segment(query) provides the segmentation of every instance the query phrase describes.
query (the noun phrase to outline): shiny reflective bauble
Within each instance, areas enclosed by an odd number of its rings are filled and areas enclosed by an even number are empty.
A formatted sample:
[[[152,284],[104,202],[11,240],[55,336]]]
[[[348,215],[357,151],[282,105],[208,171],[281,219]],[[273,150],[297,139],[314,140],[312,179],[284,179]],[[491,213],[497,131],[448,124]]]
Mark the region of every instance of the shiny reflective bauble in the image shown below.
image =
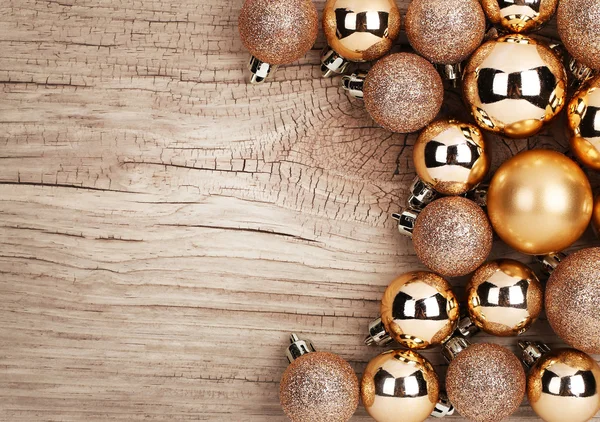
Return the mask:
[[[600,196],[599,194],[596,198],[595,203],[592,220],[593,225],[597,235],[600,237]]]
[[[600,367],[596,361],[586,354],[574,349],[556,349],[542,356],[531,369],[527,377],[527,396],[533,410],[546,422],[585,422],[591,419],[600,409]]]
[[[592,69],[600,70],[600,2],[593,0],[560,0],[557,10],[557,27],[559,35],[565,47],[572,56],[579,62]]]
[[[438,199],[430,203],[421,211],[416,220],[413,231],[413,244],[417,257],[431,270],[444,276],[451,277],[465,275],[475,270],[485,261],[492,248],[493,232],[485,213],[477,204],[463,197],[451,196]]]
[[[498,336],[513,336],[525,332],[538,317],[543,307],[543,290],[540,282],[532,270],[526,265],[512,259],[502,259],[485,263],[476,270],[466,287],[467,297],[467,307],[471,320],[481,329],[490,334]]]
[[[477,0],[412,0],[409,5],[406,17],[406,30],[409,41],[413,48],[420,54],[435,63],[446,64],[454,64],[465,60],[483,41],[486,26],[485,17],[480,4]]]
[[[239,30],[242,42],[254,57],[266,63],[273,65],[285,64],[293,62],[305,55],[312,47],[316,40],[318,32],[318,16],[316,8],[311,0],[246,0],[240,12],[239,21]]]
[[[417,174],[423,182],[436,191],[444,195],[461,195],[475,188],[485,178],[490,166],[490,159],[483,135],[479,129],[473,125],[452,120],[441,120],[432,123],[423,130],[419,136],[413,149],[413,160]]]
[[[334,354],[326,352],[310,352],[299,357],[288,366],[282,377],[280,385],[280,401],[285,414],[294,422],[346,422],[352,417],[358,405],[359,395],[359,389],[358,380],[352,368],[345,360]]]
[[[420,355],[410,350],[391,350],[381,354],[370,361],[364,372],[361,385],[361,394],[363,403],[370,416],[378,422],[396,422],[400,419],[404,422],[421,422],[427,419],[433,410],[439,398],[439,382],[436,374],[430,362]]]
[[[385,291],[381,303],[381,319],[387,332],[392,338],[405,347],[416,349],[421,349],[440,344],[449,338],[457,326],[459,317],[458,303],[450,285],[445,279],[433,273],[421,271],[405,273],[393,281]]]
[[[470,59],[464,71],[463,84],[463,95],[468,107],[479,126],[494,133],[513,138],[523,138],[532,136],[541,130],[543,125],[555,117],[565,105],[567,76],[562,63],[550,49],[536,40],[517,34],[511,34],[488,42],[477,49]]]
[[[490,184],[487,197],[488,214],[495,231],[502,240],[517,251],[527,254],[542,255],[561,251],[576,241],[586,229],[591,219],[593,200],[591,186],[585,174],[577,164],[562,154],[554,151],[546,150],[532,150],[519,153],[502,164],[493,177]]]
[[[591,354],[600,354],[600,247],[581,249],[570,255],[562,261],[552,273],[547,283],[545,297],[546,314],[551,327],[566,343],[575,348]]]
[[[482,5],[486,15],[493,24],[498,25],[508,31],[516,33],[522,33],[530,31],[534,31],[538,29],[552,18],[556,10],[558,0],[527,0],[523,1],[507,0],[482,0]]]
[[[457,355],[449,364],[446,379],[446,387],[449,400],[460,414],[470,420],[480,422],[492,422],[499,421],[509,416],[517,410],[525,394],[526,378],[521,362],[511,351],[499,345],[488,343],[472,344]]]
[[[568,124],[570,135],[570,143],[572,151],[580,162],[594,170],[600,171],[600,77],[596,77],[583,85],[581,89],[575,93],[567,108]]]
[[[394,0],[328,0],[323,11],[323,28],[329,46],[342,57],[350,61],[358,62],[371,61],[379,58],[388,53],[400,32],[401,21],[400,13]]]

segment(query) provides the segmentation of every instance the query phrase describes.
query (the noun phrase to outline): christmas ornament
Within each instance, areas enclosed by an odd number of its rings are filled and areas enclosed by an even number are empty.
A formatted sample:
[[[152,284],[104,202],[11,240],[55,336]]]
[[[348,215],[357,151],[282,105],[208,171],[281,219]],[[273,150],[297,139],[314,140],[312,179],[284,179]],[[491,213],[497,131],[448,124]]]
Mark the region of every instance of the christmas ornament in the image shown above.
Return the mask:
[[[444,355],[449,361],[446,382],[447,393],[450,401],[458,412],[467,419],[479,422],[489,422],[500,421],[515,412],[521,403],[525,393],[526,377],[520,361],[512,352],[505,348],[496,344],[484,343],[470,345],[468,341],[461,337],[454,337],[445,344],[443,350]]]
[[[433,271],[445,276],[460,276],[472,272],[484,262],[492,249],[493,232],[487,217],[480,207],[470,200],[462,197],[443,197],[428,204],[419,214],[416,219],[412,235],[413,243],[416,254],[421,261]]]
[[[440,344],[451,336],[457,325],[459,317],[458,303],[450,285],[446,280],[436,274],[422,271],[406,273],[392,281],[385,291],[381,303],[381,317],[369,324],[369,334],[365,340],[366,345],[385,345],[394,340],[406,347],[414,349],[421,349]]]
[[[591,69],[596,70],[600,69],[600,3],[594,0],[560,0],[557,10],[557,26],[559,35],[565,47],[573,58],[582,65]]]
[[[349,364],[337,355],[327,352],[316,352],[310,341],[299,340],[296,334],[291,334],[291,344],[286,353],[290,364],[283,374],[280,385],[280,401],[286,415],[294,422],[344,422],[349,420],[357,409],[359,394],[359,389],[357,377]]]
[[[545,295],[546,314],[549,322],[554,331],[567,343],[573,347],[588,353],[600,353],[600,247],[581,249],[561,260],[552,273],[547,283]]]
[[[585,422],[591,419],[600,409],[600,367],[595,360],[583,352],[573,349],[559,349],[552,351],[544,343],[536,342],[520,342],[518,342],[522,350],[522,360],[529,369],[527,377],[527,396],[533,410],[546,422]]]
[[[400,414],[402,422],[423,422],[431,415],[439,417],[452,414],[454,409],[445,399],[440,399],[439,380],[430,362],[417,353],[410,350],[390,350],[379,355],[370,361],[364,372],[361,385],[361,397],[366,410],[373,419],[378,422],[398,422]]]
[[[409,53],[398,53],[387,56],[376,63],[368,73],[364,82],[364,98],[366,109],[374,120],[383,127],[394,132],[405,133],[413,132],[422,128],[432,121],[440,110],[444,94],[442,80],[431,63],[419,56]]]
[[[528,266],[512,259],[502,259],[485,263],[476,270],[466,287],[467,297],[467,308],[472,321],[477,327],[490,334],[498,336],[513,336],[525,332],[538,317],[543,307],[543,291],[542,286],[535,274]]]
[[[506,0],[482,0],[482,6],[489,20],[494,24],[509,32],[522,33],[536,30],[549,21],[553,17],[559,0],[528,0],[524,1]]]
[[[350,62],[362,62],[376,60],[389,52],[400,32],[401,20],[400,13],[394,0],[328,0],[323,11],[323,28],[329,47],[324,50],[321,59],[323,76],[327,77],[344,72]]]
[[[239,30],[242,42],[252,55],[248,68],[252,72],[250,83],[261,83],[273,72],[276,65],[286,64],[296,61],[307,53],[316,41],[318,30],[318,15],[315,7],[311,0],[246,0],[240,12],[239,19]]]
[[[518,251],[526,254],[543,255],[563,250],[577,240],[585,230],[590,222],[593,198],[589,181],[577,164],[558,152],[547,150],[532,150],[519,153],[504,163],[497,171],[491,181],[487,196],[487,210],[494,230],[504,242]]]
[[[567,108],[568,125],[570,137],[570,143],[572,151],[580,162],[594,170],[600,171],[600,77],[596,77],[582,86],[574,95]]]
[[[600,196],[599,194],[596,198],[595,203],[592,220],[593,224],[595,230],[597,235],[600,236]]]
[[[548,47],[533,39],[519,34],[510,34],[487,42],[477,49],[470,59],[465,69],[463,79],[463,95],[469,109],[480,127],[495,133],[513,138],[524,138],[532,136],[541,130],[543,125],[555,117],[565,105],[567,76],[561,61]]]
[[[473,125],[452,120],[440,120],[429,125],[420,134],[413,148],[413,161],[417,174],[424,183],[437,192],[444,195],[461,195],[471,190],[481,182],[488,172],[490,165],[490,159],[483,135],[479,129]]]

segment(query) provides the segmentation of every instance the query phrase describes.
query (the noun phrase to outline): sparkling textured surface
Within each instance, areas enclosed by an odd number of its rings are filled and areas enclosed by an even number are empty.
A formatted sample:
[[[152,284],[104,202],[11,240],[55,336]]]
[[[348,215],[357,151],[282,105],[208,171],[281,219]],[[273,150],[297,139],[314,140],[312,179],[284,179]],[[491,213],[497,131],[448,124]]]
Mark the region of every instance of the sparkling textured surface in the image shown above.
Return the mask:
[[[318,32],[318,15],[315,7],[311,0],[246,0],[241,10],[239,18],[239,30],[242,42],[253,56],[264,62],[274,65],[290,63],[299,59],[309,51],[315,42]]]
[[[304,355],[292,362],[284,373],[280,385],[280,401],[286,415],[294,422],[344,422],[349,420],[357,408],[359,396],[359,390],[357,377],[350,365],[337,355],[326,352],[313,352]]]
[[[422,128],[432,121],[440,110],[444,95],[443,84],[441,78],[431,63],[416,54],[406,53],[396,53],[379,60],[368,73],[364,86],[364,98],[366,109],[374,120],[383,127],[394,132],[405,133],[413,132]]]
[[[413,233],[413,244],[418,258],[428,267],[439,274],[447,276],[458,276],[467,274],[473,271],[483,263],[492,249],[493,232],[486,215],[478,205],[464,197],[445,197],[436,200],[429,204],[417,217]]]
[[[560,0],[557,11],[557,24],[559,35],[565,46],[571,55],[580,62],[593,69],[600,69],[600,2],[593,0]]]
[[[572,254],[562,261],[552,274],[547,283],[545,296],[548,321],[556,333],[566,342],[576,348],[588,353],[600,353],[600,247],[582,249]]]
[[[525,373],[519,360],[511,351],[499,345],[486,343],[472,345],[458,354],[449,365],[446,380],[446,386],[448,397],[459,413],[466,418],[479,422],[487,422],[500,421],[515,412],[521,403],[525,393],[526,380]]]
[[[483,41],[486,25],[485,16],[480,4],[477,0],[413,0],[408,7],[405,26],[409,42],[417,52],[436,63],[449,64],[454,64],[465,60]]]

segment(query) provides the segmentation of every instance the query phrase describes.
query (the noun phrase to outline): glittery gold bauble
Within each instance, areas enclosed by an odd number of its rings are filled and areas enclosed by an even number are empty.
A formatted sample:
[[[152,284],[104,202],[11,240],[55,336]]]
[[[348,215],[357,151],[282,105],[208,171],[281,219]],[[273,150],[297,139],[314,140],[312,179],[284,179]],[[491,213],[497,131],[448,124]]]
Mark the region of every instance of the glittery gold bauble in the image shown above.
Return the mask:
[[[535,274],[528,266],[512,259],[504,259],[487,262],[476,270],[466,287],[467,297],[467,307],[471,320],[481,329],[490,334],[498,336],[513,336],[525,332],[538,317],[542,309],[543,303],[543,291],[542,286]]]
[[[254,57],[266,63],[273,65],[285,64],[293,62],[305,55],[312,47],[316,40],[318,32],[318,16],[316,8],[311,0],[246,0],[240,12],[239,21],[239,30],[242,42]]]
[[[441,277],[433,273],[421,271],[405,273],[393,281],[385,291],[381,303],[381,319],[388,334],[399,343],[408,348],[419,349],[437,345],[448,339],[457,327],[459,316],[458,302],[449,283]]]
[[[573,349],[556,349],[542,356],[531,369],[527,377],[527,393],[530,404],[534,411],[546,422],[587,422],[600,410],[600,367],[595,360],[583,352]]]
[[[416,131],[422,128],[432,121],[440,110],[444,95],[443,84],[440,76],[431,63],[419,56],[409,53],[397,53],[385,57],[377,62],[368,73],[364,83],[364,98],[366,109],[374,120],[383,127],[394,132],[407,133]]]
[[[581,89],[575,93],[567,108],[568,124],[570,135],[570,142],[571,148],[577,159],[585,165],[597,171],[600,171],[600,77],[596,77],[583,85]]]
[[[436,191],[444,195],[461,195],[476,187],[486,175],[490,166],[490,159],[483,135],[479,129],[473,125],[452,120],[440,120],[429,125],[420,134],[413,149],[413,160],[417,174],[423,182]]]
[[[359,393],[358,380],[352,368],[345,360],[334,354],[326,352],[312,352],[301,356],[292,362],[287,368],[283,375],[280,385],[280,401],[286,415],[294,422],[346,422],[352,417],[358,405]]]
[[[391,350],[381,354],[370,361],[364,372],[361,385],[361,394],[363,403],[370,416],[377,422],[396,422],[400,420],[404,422],[421,422],[426,420],[434,409],[439,397],[439,382],[436,374],[430,362],[420,355],[410,350]]]
[[[400,32],[401,22],[400,13],[394,0],[328,0],[323,11],[323,28],[329,46],[345,59],[356,62],[371,61],[379,58],[388,53]]]
[[[559,264],[550,277],[546,286],[545,301],[547,318],[552,328],[565,342],[573,347],[588,353],[596,354],[600,353],[600,247],[581,249],[570,255]]]
[[[516,250],[525,254],[542,255],[560,251],[568,247],[580,237],[586,229],[591,219],[593,200],[590,184],[585,174],[577,164],[562,154],[554,151],[546,150],[532,150],[519,153],[505,162],[497,171],[491,181],[487,197],[487,207],[489,216],[495,231],[503,241]]]
[[[412,0],[409,5],[406,17],[406,30],[409,41],[413,48],[420,54],[435,63],[446,64],[454,64],[465,60],[483,41],[486,26],[485,17],[480,4],[477,0]]]
[[[567,50],[575,59],[588,67],[596,70],[600,69],[600,2],[593,0],[560,0],[557,10],[557,26],[559,35]]]
[[[446,386],[448,397],[450,401],[461,415],[470,420],[478,422],[492,422],[499,421],[509,416],[516,411],[521,403],[525,393],[526,378],[521,362],[510,350],[496,344],[483,343],[471,345],[461,352],[450,362],[447,373]]]
[[[416,254],[423,263],[433,271],[445,276],[460,276],[472,272],[484,262],[492,249],[493,233],[489,221],[481,208],[472,201],[462,197],[444,197],[429,203],[418,216],[415,223],[412,239]]]
[[[553,17],[559,0],[529,0],[525,1],[503,0],[482,0],[482,5],[486,15],[493,24],[501,26],[505,30],[516,33],[522,33],[536,30],[549,21]]]
[[[566,72],[560,60],[548,47],[533,39],[519,34],[511,34],[487,42],[477,49],[470,59],[465,69],[463,79],[463,96],[478,125],[486,130],[513,138],[524,138],[534,135],[542,129],[543,125],[555,117],[562,109],[566,100],[566,87],[567,79]]]

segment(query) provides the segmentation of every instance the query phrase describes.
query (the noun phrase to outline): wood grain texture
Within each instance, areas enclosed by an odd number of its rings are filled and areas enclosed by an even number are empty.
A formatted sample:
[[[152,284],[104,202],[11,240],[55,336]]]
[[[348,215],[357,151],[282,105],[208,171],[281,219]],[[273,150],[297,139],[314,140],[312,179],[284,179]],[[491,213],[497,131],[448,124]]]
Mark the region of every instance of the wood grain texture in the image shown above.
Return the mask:
[[[413,171],[410,157],[415,136],[394,135],[375,126],[359,102],[347,99],[336,80],[320,80],[317,64],[322,38],[304,60],[281,68],[272,82],[261,86],[246,85],[246,54],[238,38],[236,24],[242,0],[3,0],[0,4],[0,350],[0,421],[164,420],[284,421],[278,401],[278,383],[286,364],[283,354],[290,331],[312,339],[321,350],[333,351],[348,359],[359,374],[378,350],[361,345],[369,321],[377,315],[380,297],[387,283],[403,271],[421,268],[410,242],[399,235],[390,216],[404,202]],[[567,150],[563,127],[558,120],[549,131],[527,141],[510,141],[491,137],[495,166],[522,148],[545,147]],[[546,339],[552,346],[558,343],[544,319],[524,336]],[[465,117],[457,94],[448,90],[445,112]],[[446,367],[437,349],[425,353],[443,376]],[[525,404],[511,420],[535,420],[535,414]],[[493,256],[519,256],[498,243]],[[477,340],[514,345],[515,339],[492,339],[481,334]],[[361,408],[353,421],[369,420]],[[461,297],[464,280],[453,280]],[[580,244],[595,242],[590,232]],[[597,188],[598,175],[590,175]]]

